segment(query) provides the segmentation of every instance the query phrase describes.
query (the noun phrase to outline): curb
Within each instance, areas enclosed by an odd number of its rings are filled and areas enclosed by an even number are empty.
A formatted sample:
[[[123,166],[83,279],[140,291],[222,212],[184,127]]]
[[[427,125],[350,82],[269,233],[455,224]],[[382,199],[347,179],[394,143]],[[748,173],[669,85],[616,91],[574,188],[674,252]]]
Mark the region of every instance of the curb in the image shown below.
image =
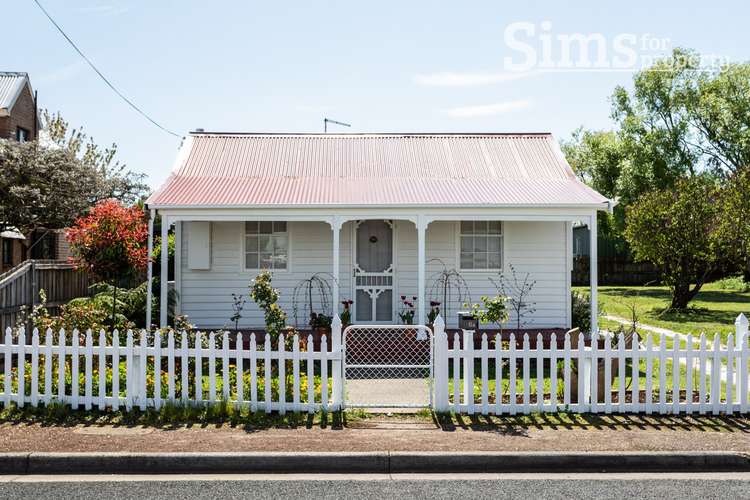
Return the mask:
[[[535,472],[555,473],[582,472],[750,472],[750,456],[741,453],[721,452],[600,452],[582,453],[558,452],[463,452],[459,453],[427,452],[354,452],[268,453],[260,452],[226,453],[0,453],[0,469],[5,474],[185,474],[190,473],[213,474],[250,473],[388,474],[411,473],[502,473]]]

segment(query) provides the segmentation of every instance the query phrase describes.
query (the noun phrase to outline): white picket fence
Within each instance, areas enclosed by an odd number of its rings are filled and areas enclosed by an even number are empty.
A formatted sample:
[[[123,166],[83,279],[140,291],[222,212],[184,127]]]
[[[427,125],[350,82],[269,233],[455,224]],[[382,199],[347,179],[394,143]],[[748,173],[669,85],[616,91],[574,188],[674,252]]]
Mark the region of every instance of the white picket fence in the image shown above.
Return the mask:
[[[505,345],[498,339],[491,348],[487,336],[483,333],[480,349],[475,349],[472,331],[464,331],[463,341],[456,332],[451,350],[442,324],[435,325],[435,410],[439,412],[477,413],[494,415],[560,411],[618,413],[747,413],[749,384],[748,361],[748,320],[741,314],[736,321],[736,334],[727,336],[727,344],[722,346],[719,335],[715,335],[709,345],[705,333],[696,339],[689,335],[685,341],[674,337],[672,347],[668,348],[667,337],[662,334],[656,346],[651,335],[644,343],[636,341],[627,346],[625,336],[621,333],[612,347],[613,336],[608,334],[594,335],[589,347],[585,345],[583,336],[578,336],[578,346],[571,346],[570,334],[565,334],[563,349],[558,349],[555,334],[545,345],[541,334],[537,335],[535,348],[530,348],[528,334],[523,335],[522,348],[517,348],[514,334]],[[645,374],[640,373],[645,363]],[[669,364],[672,368],[668,378]]]
[[[307,338],[308,349],[302,350],[299,335],[293,335],[288,349],[283,335],[275,342],[257,343],[255,333],[249,336],[249,347],[244,347],[241,333],[232,346],[228,334],[208,334],[208,347],[203,346],[203,334],[196,333],[192,345],[186,331],[179,334],[169,331],[164,345],[161,332],[127,331],[125,345],[121,347],[119,333],[115,330],[109,343],[104,331],[100,332],[96,344],[91,331],[86,331],[83,341],[76,329],[69,338],[64,330],[54,335],[49,329],[42,340],[36,328],[27,344],[26,332],[21,328],[15,342],[11,330],[7,329],[0,351],[4,365],[1,401],[4,407],[58,403],[69,405],[73,408],[102,409],[160,408],[167,402],[193,405],[225,402],[240,407],[249,407],[251,411],[310,412],[341,409],[341,378],[341,346],[340,335],[332,335],[332,349],[328,349],[328,339],[323,335],[318,350],[313,349],[313,336]],[[320,381],[318,391],[314,380]]]
[[[4,407],[60,403],[83,409],[160,408],[168,403],[199,405],[225,403],[255,411],[297,412],[334,411],[344,408],[344,356],[340,322],[335,319],[330,338],[323,337],[317,350],[310,335],[304,345],[298,335],[265,344],[251,334],[246,346],[241,334],[231,343],[227,333],[188,336],[185,332],[126,332],[124,346],[116,330],[110,338],[105,332],[68,335],[65,331],[27,334],[21,329],[15,337],[8,328],[0,352],[3,364],[0,402]],[[555,335],[547,341],[539,334],[533,349],[526,334],[519,348],[513,335],[508,343],[482,335],[481,346],[475,350],[472,331],[454,334],[451,346],[440,316],[434,324],[433,378],[433,408],[439,412],[504,415],[565,411],[602,413],[748,413],[748,394],[750,390],[748,322],[742,314],[736,321],[736,334],[728,336],[725,345],[717,334],[709,343],[703,333],[699,338],[675,339],[670,347],[666,336],[628,344],[624,336],[614,339],[604,334],[594,336],[588,347],[581,335],[574,346],[568,333],[559,349]]]

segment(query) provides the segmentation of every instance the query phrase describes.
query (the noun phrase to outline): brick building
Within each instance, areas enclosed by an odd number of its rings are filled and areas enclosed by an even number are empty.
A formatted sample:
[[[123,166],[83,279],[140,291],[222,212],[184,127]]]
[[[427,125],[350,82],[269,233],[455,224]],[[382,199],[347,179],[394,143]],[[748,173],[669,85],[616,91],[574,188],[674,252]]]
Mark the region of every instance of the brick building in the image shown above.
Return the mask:
[[[17,72],[0,72],[0,138],[23,142],[35,140],[38,135],[39,124],[36,99],[27,73]],[[16,230],[10,229],[0,232],[0,272],[3,272],[17,265],[26,259],[27,247],[24,243],[27,238]]]
[[[37,139],[39,124],[36,99],[27,73],[17,72],[0,72],[0,137],[21,142],[30,141]]]

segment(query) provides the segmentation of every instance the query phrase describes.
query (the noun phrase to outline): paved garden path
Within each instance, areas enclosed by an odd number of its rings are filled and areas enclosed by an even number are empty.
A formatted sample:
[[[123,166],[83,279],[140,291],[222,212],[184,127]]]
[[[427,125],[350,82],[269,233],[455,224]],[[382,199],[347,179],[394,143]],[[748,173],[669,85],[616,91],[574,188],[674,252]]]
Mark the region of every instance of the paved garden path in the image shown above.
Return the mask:
[[[687,343],[688,339],[687,335],[668,329],[649,325],[637,322],[635,326],[639,329],[659,334],[663,334],[667,337],[674,339],[678,339]],[[630,325],[632,321],[616,316],[608,315],[604,315],[603,318],[625,325]],[[721,381],[726,382],[727,376],[726,366],[722,365],[720,368]],[[712,361],[709,359],[706,364],[706,369],[709,374],[712,372]],[[693,336],[692,339],[694,345],[700,345],[700,337]],[[687,365],[686,359],[680,357],[680,365]],[[694,371],[700,369],[695,365]],[[735,376],[735,383],[737,383],[737,379]],[[723,343],[721,347],[726,347]]]
[[[427,378],[402,378],[400,379],[346,379],[345,386],[347,404],[381,405],[385,408],[401,405],[408,406],[429,406],[429,385]]]
[[[663,334],[670,338],[677,338],[683,341],[687,342],[688,336],[684,334],[665,328],[653,326],[637,322],[636,327],[643,330],[659,334]],[[603,318],[625,325],[630,325],[631,321],[617,316],[609,315],[604,315]],[[699,344],[701,338],[693,336],[693,344]]]

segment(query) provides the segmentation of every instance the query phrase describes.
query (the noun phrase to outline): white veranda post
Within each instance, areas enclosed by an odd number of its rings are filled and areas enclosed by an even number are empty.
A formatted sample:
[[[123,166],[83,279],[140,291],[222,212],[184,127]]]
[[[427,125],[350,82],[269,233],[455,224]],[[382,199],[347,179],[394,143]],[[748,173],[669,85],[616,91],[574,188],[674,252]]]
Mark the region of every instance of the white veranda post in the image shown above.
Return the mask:
[[[428,222],[423,216],[419,216],[417,221],[418,245],[418,277],[417,281],[418,291],[417,295],[418,299],[417,308],[418,313],[417,320],[417,324],[421,325],[425,325],[425,272],[426,260],[425,251],[425,243],[426,231]]]
[[[161,225],[161,253],[160,298],[159,304],[160,318],[160,328],[167,327],[168,317],[168,244],[168,239],[169,221],[167,217],[162,216]]]
[[[151,209],[150,212],[150,216],[148,222],[148,256],[149,258],[147,264],[147,283],[146,306],[146,313],[145,324],[147,329],[150,329],[152,321],[152,292],[153,264],[151,259],[153,247],[153,229],[155,214],[155,210]]]
[[[342,224],[338,218],[334,218],[330,223],[333,235],[332,242],[332,274],[333,278],[332,291],[332,312],[333,316],[338,317],[340,295],[339,286],[340,262],[340,232]]]
[[[597,214],[595,211],[590,217],[589,229],[590,237],[590,289],[591,311],[591,333],[598,332],[598,296],[597,292],[598,282],[598,271],[597,267],[598,261],[598,248],[597,225]]]

